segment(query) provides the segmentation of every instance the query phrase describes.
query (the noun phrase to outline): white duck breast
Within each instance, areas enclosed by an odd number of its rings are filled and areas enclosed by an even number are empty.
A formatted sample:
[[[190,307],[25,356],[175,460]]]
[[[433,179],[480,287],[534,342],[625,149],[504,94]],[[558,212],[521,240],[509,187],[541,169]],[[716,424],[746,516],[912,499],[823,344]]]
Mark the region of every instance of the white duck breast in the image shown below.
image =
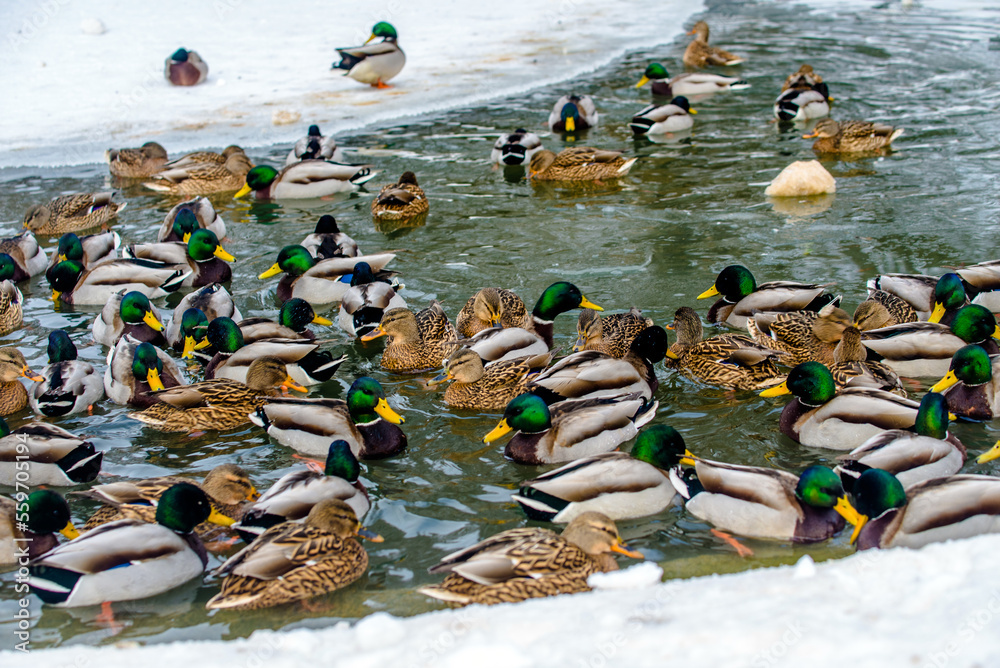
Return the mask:
[[[846,455],[837,458],[842,462],[835,470],[842,474],[844,467],[875,468],[885,470],[895,475],[902,485],[906,487],[931,479],[955,474],[963,467],[966,457],[965,447],[950,441],[938,439],[903,430],[889,430],[872,437]]]
[[[703,73],[683,73],[670,78],[669,83],[672,95],[682,95],[686,96],[715,93],[726,90],[742,90],[750,87],[749,82],[732,77]]]
[[[651,105],[638,112],[633,118],[629,125],[635,135],[650,134],[666,134],[690,129],[693,125],[693,119],[686,109],[674,104],[658,106]]]
[[[991,476],[977,475],[958,475],[931,480],[905,489],[909,501],[891,524],[899,526],[889,544],[882,547],[904,547],[917,548],[931,543],[970,537],[983,534],[1000,532],[1000,479]]]
[[[948,326],[937,323],[918,322],[901,324],[867,331],[862,334],[862,343],[883,357],[882,361],[900,376],[911,377],[931,377],[940,378],[948,372],[952,356],[967,343],[952,332]]]
[[[102,379],[91,364],[82,360],[69,360],[45,366],[41,373],[44,380],[36,382],[29,393],[29,405],[35,413],[51,417],[83,412],[103,398],[104,390]]]
[[[870,388],[847,388],[831,400],[799,417],[792,426],[798,434],[798,440],[803,445],[840,450],[852,450],[874,436],[890,429],[908,429],[915,424],[919,404],[886,391]]]
[[[513,133],[501,135],[496,141],[491,152],[491,163],[513,166],[528,164],[535,153],[542,148],[541,140],[537,134],[520,129]]]
[[[386,40],[381,42],[357,47],[342,48],[337,50],[348,64],[354,63],[345,74],[351,78],[362,83],[371,84],[376,84],[380,81],[384,83],[396,76],[404,67],[406,60],[405,54],[395,41]]]
[[[372,331],[377,327],[381,320],[382,313],[393,308],[406,308],[406,302],[389,284],[381,282],[372,283],[350,287],[342,298],[337,320],[339,327],[352,336],[358,337]]]
[[[774,117],[783,121],[804,121],[828,116],[830,111],[829,101],[822,93],[812,90],[790,89],[781,94],[777,99],[773,108]]]
[[[0,439],[0,485],[15,486],[18,462],[28,462],[32,485],[71,486],[93,481],[100,471],[103,453],[96,450],[93,445],[56,426],[43,423],[31,423],[15,430],[10,434]]]
[[[273,484],[257,501],[247,508],[240,523],[234,526],[239,530],[257,534],[262,533],[267,527],[257,525],[255,520],[266,518],[282,518],[288,521],[302,522],[316,504],[323,500],[336,498],[342,500],[354,510],[358,518],[362,519],[370,508],[370,501],[363,489],[342,478],[306,470],[288,473]]]
[[[549,350],[548,346],[542,339],[532,332],[519,328],[492,328],[479,332],[466,343],[467,347],[481,357],[485,363],[546,354]]]

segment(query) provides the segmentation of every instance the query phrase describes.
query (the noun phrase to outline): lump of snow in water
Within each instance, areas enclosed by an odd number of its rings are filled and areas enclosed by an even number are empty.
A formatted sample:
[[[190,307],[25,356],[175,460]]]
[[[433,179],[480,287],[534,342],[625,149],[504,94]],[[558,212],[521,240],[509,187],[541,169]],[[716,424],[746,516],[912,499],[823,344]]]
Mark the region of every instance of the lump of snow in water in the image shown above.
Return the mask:
[[[834,177],[816,160],[797,161],[786,167],[771,183],[765,191],[765,195],[773,197],[786,197],[807,196],[834,193],[836,189],[836,183]]]
[[[355,627],[355,633],[359,646],[363,649],[371,649],[390,645],[400,640],[404,633],[403,625],[400,620],[385,612],[377,612],[360,620]]]
[[[605,590],[616,589],[635,589],[648,587],[660,582],[664,572],[655,562],[645,561],[622,570],[605,573],[595,573],[588,578],[588,583],[592,588]]]
[[[810,555],[807,554],[802,556],[794,566],[793,579],[802,579],[814,577],[816,573],[815,563]]]
[[[94,18],[89,18],[82,21],[80,25],[80,28],[83,33],[93,35],[100,35],[106,32],[106,27],[101,20]]]
[[[295,111],[283,110],[275,110],[272,114],[272,125],[288,125],[298,123],[301,119],[301,114]]]

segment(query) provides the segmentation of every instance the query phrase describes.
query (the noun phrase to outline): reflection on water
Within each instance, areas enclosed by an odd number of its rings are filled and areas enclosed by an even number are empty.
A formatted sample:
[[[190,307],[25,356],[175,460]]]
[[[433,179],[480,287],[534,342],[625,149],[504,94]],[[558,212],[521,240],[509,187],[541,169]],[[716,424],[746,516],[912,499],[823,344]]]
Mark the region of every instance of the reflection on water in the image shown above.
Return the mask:
[[[384,234],[370,219],[370,200],[377,187],[321,202],[271,203],[212,198],[229,226],[226,248],[238,257],[232,291],[244,316],[276,315],[275,280],[257,281],[281,247],[310,233],[320,213],[331,213],[366,252],[394,249],[409,303],[418,308],[437,298],[453,318],[472,292],[483,286],[508,286],[532,304],[545,287],[560,278],[576,283],[591,300],[614,312],[637,306],[660,325],[670,321],[679,306],[709,307],[694,299],[727,263],[742,262],[762,281],[784,279],[836,284],[849,312],[864,297],[864,280],[877,272],[941,272],[946,267],[998,258],[996,189],[997,125],[992,109],[1000,96],[994,62],[976,18],[924,8],[811,12],[799,4],[736,4],[709,18],[721,44],[750,58],[736,73],[754,87],[701,100],[691,136],[663,144],[633,140],[626,121],[648,102],[648,91],[632,87],[647,63],[656,59],[677,70],[684,41],[625,57],[621,63],[573,83],[572,89],[593,94],[604,119],[584,140],[600,148],[624,148],[641,159],[621,183],[580,188],[526,183],[521,169],[492,170],[486,161],[496,135],[519,127],[540,130],[562,86],[339,140],[379,167],[386,183],[405,170],[415,171],[432,204],[426,222]],[[526,521],[508,497],[519,482],[540,472],[502,459],[503,442],[486,446],[481,441],[499,416],[450,409],[419,377],[387,376],[377,366],[383,343],[348,342],[336,328],[318,333],[349,359],[320,394],[342,398],[353,377],[370,373],[382,382],[393,406],[405,415],[410,448],[399,458],[364,465],[374,506],[365,523],[387,540],[370,546],[370,574],[345,590],[310,603],[270,611],[206,614],[203,606],[216,590],[213,577],[147,601],[115,605],[125,629],[112,639],[91,610],[45,610],[32,632],[34,646],[133,639],[144,641],[245,636],[258,628],[321,626],[382,610],[407,615],[436,607],[412,588],[439,579],[425,570],[448,552]],[[60,426],[90,436],[106,453],[107,480],[181,472],[199,476],[222,462],[235,462],[249,469],[259,489],[302,464],[255,428],[185,439],[144,429],[119,407],[103,402],[93,414],[57,420]],[[809,61],[832,87],[835,118],[881,120],[907,128],[894,153],[851,160],[821,159],[839,183],[833,197],[768,201],[763,185],[791,161],[815,158],[801,128],[780,129],[771,121],[771,106],[785,75]],[[661,369],[659,421],[679,428],[693,451],[708,458],[794,470],[832,461],[833,453],[801,447],[778,435],[776,418],[785,401],[704,388]],[[850,554],[846,535],[820,547],[746,541],[757,554],[744,561],[677,506],[659,516],[620,523],[622,535],[676,578],[791,562],[806,552],[820,559]],[[96,308],[54,309],[43,278],[25,285],[27,327],[5,339],[23,349],[32,367],[44,366],[47,331],[64,327],[78,344],[81,358],[103,367],[106,351],[89,341]],[[105,164],[57,170],[16,169],[0,172],[6,190],[0,205],[5,234],[13,232],[27,207],[61,193],[108,187]],[[116,227],[126,241],[150,241],[173,202],[132,185],[123,190],[129,202]],[[9,637],[16,604],[12,573],[0,575],[0,636]],[[961,424],[955,430],[975,455],[998,439],[993,425]],[[574,312],[556,320],[556,344],[568,348],[575,337]],[[251,157],[282,162],[287,146]],[[73,501],[77,519],[90,512],[89,502]],[[548,149],[565,146],[558,136],[542,136]],[[972,463],[967,471],[996,470]]]

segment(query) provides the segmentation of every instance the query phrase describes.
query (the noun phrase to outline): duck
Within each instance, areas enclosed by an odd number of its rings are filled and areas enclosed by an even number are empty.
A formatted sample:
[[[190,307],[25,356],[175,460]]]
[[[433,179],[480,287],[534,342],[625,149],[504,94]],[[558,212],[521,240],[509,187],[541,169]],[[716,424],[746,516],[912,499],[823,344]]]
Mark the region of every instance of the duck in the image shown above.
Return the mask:
[[[580,514],[567,524],[561,535],[544,528],[528,527],[506,530],[474,545],[450,554],[428,570],[432,573],[448,573],[441,584],[420,587],[417,591],[427,596],[456,605],[507,603],[562,594],[590,591],[589,576],[595,573],[618,570],[612,552],[642,560],[641,553],[632,551],[623,543],[613,520],[600,512],[590,511]]]
[[[311,256],[319,260],[338,257],[356,257],[362,254],[355,240],[340,229],[335,218],[328,214],[324,214],[318,221],[313,233],[306,236],[299,245],[305,248]]]
[[[953,272],[942,274],[937,281],[935,285],[931,302],[932,310],[926,321],[934,323],[950,324],[959,310],[970,303],[961,276]]]
[[[113,348],[119,339],[127,333],[139,341],[145,341],[164,348],[167,342],[163,333],[165,328],[159,310],[154,307],[143,292],[122,290],[113,294],[91,326],[94,340],[98,343]]]
[[[346,440],[357,459],[363,460],[387,458],[401,453],[407,447],[407,436],[398,426],[405,420],[389,404],[381,384],[371,377],[364,376],[356,379],[349,388],[345,400],[329,398],[271,398],[249,418],[253,423],[265,429],[273,439],[306,455],[322,456],[328,453],[330,442],[336,440]]]
[[[17,486],[17,463],[28,461],[32,487],[45,486],[73,486],[94,481],[100,472],[104,453],[96,450],[92,442],[80,438],[57,426],[45,423],[35,422],[24,425],[12,431],[4,420],[0,417],[0,485]],[[65,520],[59,528],[66,525]]]
[[[0,350],[0,417],[11,415],[24,409],[28,403],[28,392],[18,379],[23,377],[36,382],[44,380],[41,376],[30,369],[23,355],[17,348],[3,346]]]
[[[836,193],[836,179],[816,160],[809,161],[795,161],[783,169],[769,184],[765,190],[765,197],[809,197]]]
[[[592,98],[588,95],[580,96],[572,94],[560,97],[553,107],[548,120],[548,125],[551,132],[556,133],[572,133],[589,129],[596,126],[599,121],[599,116]]]
[[[881,469],[892,473],[906,487],[935,478],[956,474],[964,466],[967,455],[966,449],[959,439],[948,432],[949,416],[949,407],[945,398],[938,392],[929,392],[922,398],[913,429],[885,431],[872,437],[850,452],[837,457],[838,464],[834,470],[840,475],[846,489],[851,491],[857,478],[868,469]]]
[[[881,361],[901,376],[914,377],[940,377],[947,373],[952,356],[961,348],[969,344],[978,344],[984,347],[989,355],[1000,353],[1000,349],[994,339],[1000,338],[1000,330],[992,313],[980,305],[971,304],[959,310],[949,326],[938,323],[920,322],[902,324],[864,332],[862,338],[866,347],[881,357]]]
[[[639,429],[654,418],[658,402],[645,400],[640,392],[560,402],[548,406],[541,397],[530,393],[521,394],[513,399],[504,410],[504,416],[495,428],[484,437],[484,443],[491,443],[513,431],[517,431],[505,448],[504,456],[519,464],[543,464],[562,463],[614,450],[621,444],[636,436]]]
[[[782,92],[791,89],[806,89],[811,88],[815,85],[823,82],[822,77],[814,71],[814,68],[808,64],[802,64],[798,70],[787,77],[782,86]]]
[[[182,353],[182,358],[188,357],[198,344],[206,340],[206,332],[209,322],[219,317],[227,317],[237,322],[243,321],[243,317],[229,293],[223,285],[215,283],[203,287],[184,296],[175,308],[165,332],[166,341],[174,350]]]
[[[643,316],[638,308],[633,307],[627,312],[602,316],[599,312],[604,309],[583,308],[578,317],[577,327],[578,337],[573,348],[574,352],[585,350],[595,350],[616,358],[623,358],[628,354],[633,340],[638,334],[654,324],[652,320]]]
[[[308,468],[291,472],[284,475],[244,511],[234,528],[250,542],[262,534],[265,530],[282,522],[296,522],[301,524],[315,505],[327,499],[338,499],[350,507],[359,518],[363,518],[369,510],[371,505],[368,493],[360,479],[361,467],[350,446],[345,440],[337,439],[330,444],[322,472]]]
[[[370,333],[378,326],[385,312],[394,309],[407,307],[406,302],[389,283],[377,279],[370,265],[365,262],[355,264],[351,279],[351,286],[342,298],[337,319],[338,326],[352,337],[360,337]]]
[[[168,163],[167,169],[156,174],[148,181],[143,183],[144,187],[153,191],[178,196],[188,197],[241,190],[253,166],[246,154],[240,149],[231,153],[222,165],[210,160],[198,161],[188,157],[182,158],[179,164]]]
[[[827,84],[822,82],[814,84],[808,88],[793,88],[783,91],[776,100],[773,106],[773,114],[777,120],[786,122],[807,121],[828,116],[830,112],[830,101],[834,98],[830,96]]]
[[[198,53],[184,48],[179,48],[165,60],[164,77],[172,84],[176,86],[192,86],[204,82],[208,75],[209,68],[206,62],[202,60]]]
[[[790,393],[795,397],[782,411],[779,424],[781,432],[794,441],[806,446],[839,450],[852,450],[879,433],[893,429],[909,429],[915,424],[919,407],[917,402],[880,389],[864,387],[848,387],[838,394],[832,375],[827,367],[818,362],[808,361],[793,368],[784,383],[761,392],[759,396],[772,397]]]
[[[963,474],[935,478],[905,488],[893,474],[879,469],[870,469],[862,474],[855,483],[853,494],[854,504],[844,503],[844,516],[855,526],[851,541],[860,550],[897,547],[919,548],[931,543],[999,532],[998,509],[1000,505],[1000,478],[985,475]]]
[[[518,128],[514,132],[501,134],[494,144],[490,158],[491,163],[498,165],[513,166],[521,166],[530,162],[532,156],[539,150],[543,148],[541,140],[537,134],[530,132],[523,128]]]
[[[405,171],[396,183],[383,186],[371,203],[371,211],[374,218],[388,220],[400,220],[413,218],[426,214],[429,210],[429,204],[423,189],[419,186],[415,174],[411,171]]]
[[[213,232],[219,240],[225,238],[227,229],[224,220],[215,210],[210,200],[201,196],[192,199],[183,201],[172,207],[166,215],[157,235],[157,242],[175,242],[182,241],[186,243],[189,235],[199,228],[207,229]]]
[[[30,207],[25,214],[23,224],[25,228],[36,234],[53,236],[106,225],[128,204],[112,202],[114,192],[102,192],[59,196],[47,203]]]
[[[121,338],[109,354],[104,379],[104,387],[107,397],[117,404],[143,408],[153,405],[157,400],[152,396],[152,392],[187,384],[184,376],[173,359],[165,352],[148,343],[139,341],[127,335]]]
[[[679,132],[690,129],[693,125],[692,115],[697,114],[696,110],[690,107],[688,99],[684,96],[676,96],[666,105],[651,104],[635,114],[629,124],[634,136],[665,134]]]
[[[709,25],[704,21],[698,21],[687,34],[695,35],[695,39],[687,46],[683,55],[683,63],[690,67],[723,66],[733,66],[745,62],[745,58],[736,55],[708,44],[709,34]]]
[[[360,337],[361,341],[367,342],[383,336],[389,336],[389,341],[384,350],[380,362],[381,368],[398,373],[419,373],[440,367],[447,356],[454,348],[457,336],[454,326],[450,323],[439,302],[433,300],[428,307],[415,314],[409,308],[396,308],[385,311],[379,323],[371,332]]]
[[[19,329],[23,323],[23,310],[24,300],[23,295],[12,279],[15,274],[15,264],[12,258],[4,253],[0,253],[0,336],[9,334]]]
[[[129,259],[119,259],[106,261],[86,268],[80,263],[70,260],[60,262],[45,273],[53,292],[52,301],[78,305],[105,305],[118,291],[138,291],[150,298],[159,298],[179,289],[190,273],[190,269],[147,260]]]
[[[207,164],[225,165],[232,156],[241,154],[246,157],[244,149],[237,145],[229,145],[220,152],[206,151],[198,151],[186,154],[167,163],[165,171],[172,169],[192,167],[196,165]]]
[[[232,520],[214,512],[204,491],[188,483],[180,483],[166,490],[155,509],[155,525],[136,519],[125,519],[103,525],[66,544],[49,551],[31,563],[29,583],[32,592],[48,605],[65,608],[98,605],[105,602],[141,599],[168,591],[203,574],[207,561],[207,552],[193,529],[206,519],[223,525],[231,524]],[[155,559],[148,559],[149,554],[158,555]]]
[[[26,510],[18,510],[19,503],[8,497],[0,495],[0,567],[19,566],[23,553],[17,545],[26,547],[28,559],[34,560],[53,549],[59,544],[55,534],[60,533],[70,540],[78,538],[79,533],[72,523],[68,506],[64,498],[55,491],[48,489],[36,489],[26,496],[22,503],[27,506]],[[26,512],[27,516],[26,521],[17,516]]]
[[[738,329],[747,329],[747,318],[759,312],[784,312],[804,310],[816,311],[829,304],[839,305],[839,298],[823,292],[830,285],[810,284],[786,281],[773,281],[758,285],[749,269],[741,265],[729,265],[719,273],[712,287],[698,295],[697,299],[722,296],[710,309],[707,318],[709,323],[723,323]]]
[[[206,609],[241,610],[255,610],[314,597],[345,587],[363,576],[368,567],[368,555],[356,538],[363,537],[380,543],[381,537],[361,528],[357,513],[341,499],[325,499],[312,507],[303,523],[285,521],[266,530],[248,546],[228,559],[215,573],[223,577],[220,591],[206,603]]]
[[[484,366],[482,358],[472,350],[462,347],[444,360],[444,372],[428,381],[427,385],[433,387],[448,381],[452,381],[445,391],[444,402],[453,408],[489,411],[502,411],[512,399],[526,391],[526,382],[530,374],[545,366],[551,358],[551,354],[490,363]]]
[[[117,251],[121,244],[121,237],[117,232],[109,231],[101,233],[81,237],[72,232],[68,232],[60,237],[56,250],[51,256],[46,268],[51,268],[61,261],[72,260],[77,262],[86,267],[109,260],[118,259]]]
[[[682,437],[669,425],[655,425],[640,431],[630,453],[608,452],[577,460],[535,478],[520,483],[518,491],[511,496],[530,520],[568,523],[584,512],[597,511],[616,521],[656,515],[668,508],[677,496],[669,477],[669,470],[678,465],[681,458],[688,454]]]
[[[310,304],[303,299],[293,298],[283,303],[276,320],[259,317],[246,319],[237,323],[246,345],[268,339],[279,338],[314,341],[317,336],[308,328],[308,324],[315,324],[329,326],[333,324],[331,320],[318,315]]]
[[[738,78],[706,73],[681,73],[671,78],[666,68],[661,63],[650,63],[635,87],[640,88],[651,82],[652,96],[667,99],[677,96],[686,96],[703,95],[730,90],[742,90],[750,87],[750,82]]]
[[[168,160],[168,155],[163,146],[156,142],[150,141],[138,148],[108,149],[106,155],[111,175],[121,178],[143,178],[151,176],[163,169]]]
[[[29,229],[14,237],[0,239],[0,252],[9,256],[14,263],[14,276],[11,280],[18,282],[28,279],[45,271],[48,264],[47,254],[39,245],[35,236]]]
[[[277,262],[257,277],[264,280],[283,272],[286,273],[277,286],[277,298],[282,301],[295,297],[301,298],[314,305],[322,305],[341,301],[350,287],[350,276],[359,262],[366,262],[375,273],[377,278],[382,278],[392,275],[382,270],[396,257],[394,253],[385,253],[352,257],[337,257],[321,260],[316,259],[303,247],[296,244],[283,247],[278,255]]]
[[[589,147],[572,147],[561,151],[558,155],[548,150],[543,149],[534,154],[529,164],[529,176],[535,181],[594,181],[625,177],[638,158],[634,157],[626,159],[622,157],[622,151],[596,149]]]
[[[723,531],[746,537],[808,543],[825,541],[840,532],[845,526],[845,520],[835,509],[839,501],[846,504],[847,498],[839,476],[828,467],[817,465],[808,467],[799,474],[767,468],[731,464],[694,457],[686,457],[680,462],[694,464],[694,476],[681,476],[678,466],[671,471],[670,479],[677,491],[685,500],[685,507],[689,513]]]
[[[833,362],[829,367],[838,392],[847,387],[872,387],[889,391],[904,397],[908,396],[897,374],[887,365],[880,362],[868,359],[868,351],[863,344],[861,331],[854,326],[845,328],[833,353]]]
[[[482,331],[470,338],[457,340],[456,344],[467,348],[479,355],[484,364],[497,361],[503,361],[546,354],[550,351],[550,346],[536,333],[520,327],[513,328],[492,328]]]
[[[102,378],[90,363],[79,359],[76,347],[64,330],[51,331],[48,337],[47,348],[49,363],[40,374],[42,379],[33,386],[29,395],[29,405],[36,414],[52,417],[56,417],[85,412],[89,413],[95,404],[105,396]]]
[[[514,327],[530,328],[531,321],[523,300],[512,291],[501,288],[487,287],[479,290],[470,298],[459,312],[456,322],[456,332],[463,337],[472,337],[480,332],[493,327],[509,328]]]
[[[285,167],[304,160],[315,159],[329,160],[340,163],[344,162],[344,157],[334,138],[323,136],[318,125],[314,124],[309,126],[306,136],[298,139],[286,158]]]
[[[371,37],[361,46],[336,48],[341,60],[333,65],[332,69],[345,69],[345,75],[359,82],[381,89],[389,88],[388,81],[398,75],[405,65],[406,58],[404,53],[397,43],[398,37],[396,29],[389,23],[381,21],[373,25]],[[374,40],[380,37],[383,41],[368,45]]]
[[[853,325],[849,313],[830,303],[817,311],[799,311],[774,314],[758,314],[748,319],[747,328],[756,343],[780,352],[783,363],[791,367],[809,360],[820,362],[828,366],[834,364],[834,352],[846,328]]]
[[[961,278],[967,295],[972,299],[972,303],[982,305],[994,312],[1000,312],[1000,260],[991,260],[956,269],[955,271]]]
[[[900,324],[919,321],[918,315],[915,309],[903,299],[893,294],[877,289],[871,289],[867,298],[858,305],[853,315],[853,321],[856,328],[863,332],[869,330]]]
[[[947,372],[929,391],[942,393],[945,398],[952,413],[965,419],[984,421],[1000,416],[1000,390],[995,379],[993,359],[981,345],[971,344],[961,348],[953,355]]]
[[[201,287],[215,283],[226,283],[232,280],[232,270],[227,263],[236,261],[236,258],[223,248],[216,234],[208,229],[196,229],[189,237],[187,242],[160,242],[145,244],[131,244],[125,248],[124,255],[131,258],[159,262],[177,267],[181,270],[187,270],[187,274],[182,283],[183,287]]]
[[[823,119],[815,127],[811,133],[803,135],[804,139],[818,138],[813,145],[813,150],[820,153],[847,153],[880,151],[891,148],[891,142],[903,134],[904,129],[879,123],[863,121],[836,121],[832,119]]]
[[[777,352],[745,336],[725,334],[703,340],[703,328],[699,317],[691,307],[682,307],[675,312],[674,322],[667,328],[677,332],[677,341],[666,354],[668,368],[675,368],[685,377],[715,386],[746,390],[756,390],[773,386],[782,382],[786,376],[776,367],[775,361],[779,356]]]
[[[245,176],[245,181],[234,197],[240,199],[253,191],[256,200],[321,198],[337,193],[354,191],[376,176],[378,172],[371,169],[372,165],[351,165],[316,159],[309,159],[284,167],[280,172],[274,168],[267,165],[259,165],[248,171]]]
[[[879,297],[883,301],[890,299],[903,302],[907,307],[898,306],[897,309],[907,308],[916,315],[911,319],[902,322],[914,322],[920,320],[950,324],[957,310],[969,303],[966,287],[975,295],[975,288],[967,284],[958,272],[949,272],[939,277],[915,274],[883,274],[868,281],[869,293],[891,296],[887,298]]]

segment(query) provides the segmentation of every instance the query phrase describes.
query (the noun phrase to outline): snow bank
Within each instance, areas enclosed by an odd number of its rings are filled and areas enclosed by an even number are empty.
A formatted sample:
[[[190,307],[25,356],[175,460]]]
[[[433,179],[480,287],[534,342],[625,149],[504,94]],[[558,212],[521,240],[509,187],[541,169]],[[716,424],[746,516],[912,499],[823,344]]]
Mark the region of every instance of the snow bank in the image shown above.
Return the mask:
[[[795,566],[762,569],[733,575],[703,577],[648,586],[649,565],[637,574],[624,572],[613,589],[518,604],[441,611],[403,619],[378,612],[351,626],[344,622],[328,629],[254,633],[248,640],[176,643],[139,648],[94,649],[77,646],[24,654],[0,653],[0,663],[7,668],[37,668],[50,665],[163,668],[189,664],[205,668],[296,668],[318,662],[343,668],[430,666],[464,668],[651,666],[774,667],[911,666],[915,668],[1000,665],[1000,578],[996,566],[1000,537],[994,535],[911,550],[868,551],[840,560],[813,565],[808,557]]]

